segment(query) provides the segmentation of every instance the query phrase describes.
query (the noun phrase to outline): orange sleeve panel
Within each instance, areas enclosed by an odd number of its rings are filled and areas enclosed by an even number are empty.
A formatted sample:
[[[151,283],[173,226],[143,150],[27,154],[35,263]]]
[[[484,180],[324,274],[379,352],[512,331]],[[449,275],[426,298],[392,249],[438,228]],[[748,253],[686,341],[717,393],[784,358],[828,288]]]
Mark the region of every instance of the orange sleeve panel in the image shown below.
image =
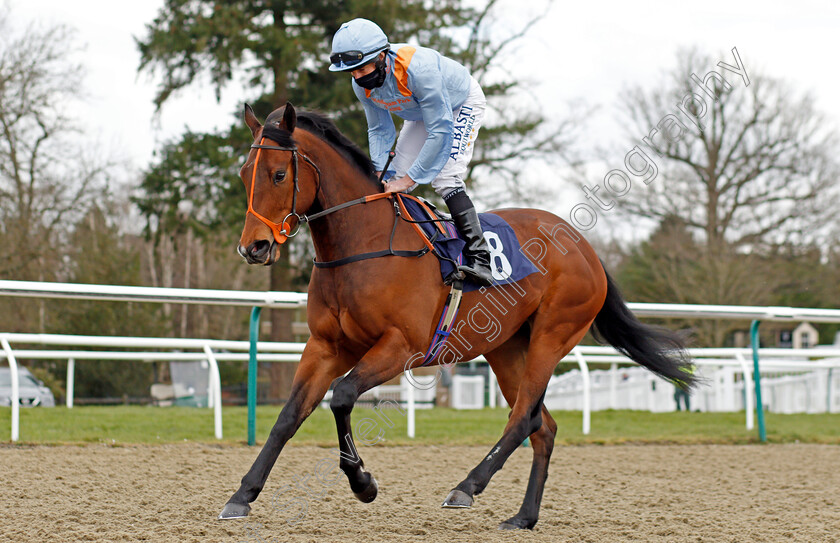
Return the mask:
[[[407,70],[409,65],[416,50],[416,48],[409,46],[405,46],[397,50],[397,56],[394,65],[394,74],[396,78],[398,89],[402,95],[407,97],[412,95],[412,93],[408,87],[408,79]]]

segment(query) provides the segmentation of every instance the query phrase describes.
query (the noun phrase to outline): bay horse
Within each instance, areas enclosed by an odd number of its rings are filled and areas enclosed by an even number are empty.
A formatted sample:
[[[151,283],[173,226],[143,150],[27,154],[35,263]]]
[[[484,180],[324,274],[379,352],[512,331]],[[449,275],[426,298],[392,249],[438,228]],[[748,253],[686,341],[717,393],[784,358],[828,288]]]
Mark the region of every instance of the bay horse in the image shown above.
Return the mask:
[[[336,423],[340,454],[339,464],[358,500],[373,502],[379,486],[357,453],[351,430],[351,412],[359,395],[421,363],[416,354],[426,352],[450,289],[442,282],[438,260],[434,256],[404,257],[424,245],[410,225],[395,218],[393,195],[383,194],[369,157],[339,132],[327,117],[313,112],[299,112],[289,103],[269,114],[264,127],[247,104],[243,116],[255,140],[240,173],[249,203],[238,251],[250,264],[272,265],[278,248],[308,220],[317,262],[353,260],[353,255],[378,252],[389,256],[361,259],[345,265],[314,267],[308,289],[307,321],[311,334],[302,353],[289,396],[260,453],[218,518],[244,518],[260,493],[281,450],[324,397],[334,379],[344,376],[335,386],[330,404]],[[513,228],[519,241],[527,240],[538,271],[513,284],[463,293],[460,315],[469,315],[453,327],[459,349],[451,348],[450,359],[465,360],[484,354],[511,409],[509,420],[495,446],[446,497],[443,507],[468,508],[511,454],[529,436],[534,459],[520,511],[499,526],[504,529],[533,528],[537,521],[557,426],[543,403],[547,384],[557,364],[593,327],[600,338],[663,378],[687,388],[694,384],[680,338],[670,332],[642,324],[632,315],[592,247],[569,224],[549,212],[533,209],[493,210]]]

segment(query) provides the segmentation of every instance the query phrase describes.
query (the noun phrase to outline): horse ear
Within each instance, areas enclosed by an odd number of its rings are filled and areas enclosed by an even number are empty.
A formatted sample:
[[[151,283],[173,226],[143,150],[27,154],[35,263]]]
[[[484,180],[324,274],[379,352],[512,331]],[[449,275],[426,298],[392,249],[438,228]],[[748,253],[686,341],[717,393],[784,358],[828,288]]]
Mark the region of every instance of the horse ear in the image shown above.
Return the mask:
[[[287,102],[285,108],[283,118],[283,122],[287,131],[293,132],[296,125],[296,113],[293,105],[291,102]]]
[[[262,127],[250,105],[246,103],[244,107],[244,119],[246,124],[252,132],[252,136],[256,138],[256,134]]]

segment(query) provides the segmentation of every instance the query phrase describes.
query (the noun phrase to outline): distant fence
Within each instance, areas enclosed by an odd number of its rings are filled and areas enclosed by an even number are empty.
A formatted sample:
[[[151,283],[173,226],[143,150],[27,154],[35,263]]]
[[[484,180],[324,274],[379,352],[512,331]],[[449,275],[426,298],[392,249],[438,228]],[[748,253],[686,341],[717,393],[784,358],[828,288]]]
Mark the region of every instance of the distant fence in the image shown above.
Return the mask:
[[[19,435],[19,392],[17,359],[36,359],[67,360],[66,404],[69,409],[73,407],[75,373],[75,364],[77,360],[155,361],[192,361],[201,360],[209,362],[208,406],[214,409],[214,426],[216,438],[222,439],[221,384],[217,361],[248,361],[250,345],[248,341],[227,341],[223,340],[61,335],[57,334],[0,334],[0,344],[3,350],[0,356],[6,358],[12,370],[12,441],[18,441]],[[288,362],[298,362],[304,343],[259,342],[259,361]],[[75,347],[75,349],[21,349],[16,347],[21,344]],[[83,350],[79,347],[104,347],[132,349],[128,351]],[[151,349],[176,349],[180,352],[149,350]]]
[[[577,370],[553,377],[546,392],[545,403],[549,409],[574,410],[635,409],[657,412],[673,411],[675,387],[647,371],[625,365],[633,363],[610,347],[594,346],[580,346],[576,349],[588,364],[610,364],[610,369],[587,372]],[[760,349],[762,382],[767,394],[764,399],[764,409],[780,413],[808,412],[840,412],[840,348],[794,349],[769,349]],[[713,348],[709,349],[689,349],[692,360],[698,367],[697,375],[705,380],[705,385],[698,388],[692,395],[693,408],[705,411],[745,411],[747,429],[754,429],[753,365],[750,360],[752,349]],[[577,355],[573,352],[567,360]]]
[[[248,409],[248,442],[254,444],[256,393],[257,331],[259,311],[262,307],[291,308],[306,307],[306,294],[290,292],[267,292],[141,287],[33,282],[0,280],[0,295],[27,297],[194,304],[251,306],[251,338],[249,346]],[[761,398],[759,362],[759,352],[757,340],[758,323],[762,321],[776,321],[795,322],[803,321],[840,323],[840,310],[780,307],[629,303],[629,307],[638,317],[751,320],[753,324],[751,328],[753,340],[753,369],[756,397]],[[593,356],[619,356],[605,353],[600,355],[588,350],[602,347],[575,347],[566,360],[577,362],[583,379],[583,433],[590,433],[590,386],[587,359],[591,362]],[[7,336],[1,339],[4,354],[12,370],[12,441],[18,440],[19,416],[19,381],[15,355]],[[760,436],[764,439],[762,410],[758,409]],[[211,353],[206,356],[220,356],[209,347]],[[413,387],[409,387],[408,395],[413,398]],[[742,365],[744,353],[736,363]],[[152,340],[153,338],[121,338]],[[215,402],[220,411],[222,402]],[[192,340],[202,342],[219,340]],[[413,434],[413,421],[409,433]]]

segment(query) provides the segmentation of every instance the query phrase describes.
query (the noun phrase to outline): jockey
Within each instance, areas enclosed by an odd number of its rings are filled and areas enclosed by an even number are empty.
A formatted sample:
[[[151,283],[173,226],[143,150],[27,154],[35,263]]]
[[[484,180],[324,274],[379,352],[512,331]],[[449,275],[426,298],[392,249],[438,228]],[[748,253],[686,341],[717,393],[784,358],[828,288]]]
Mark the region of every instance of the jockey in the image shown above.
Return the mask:
[[[474,205],[466,192],[464,180],[484,114],[486,99],[480,86],[465,67],[431,49],[403,44],[391,45],[381,28],[370,20],[358,18],[342,25],[333,37],[329,71],[351,72],[352,88],[364,107],[368,126],[370,154],[378,174],[384,167],[396,134],[391,112],[405,120],[397,141],[393,166],[395,173],[391,181],[385,183],[385,192],[408,192],[419,184],[431,184],[447,205],[455,225],[466,241],[464,253],[468,265],[459,268],[480,284],[489,285],[493,282],[488,249]]]

